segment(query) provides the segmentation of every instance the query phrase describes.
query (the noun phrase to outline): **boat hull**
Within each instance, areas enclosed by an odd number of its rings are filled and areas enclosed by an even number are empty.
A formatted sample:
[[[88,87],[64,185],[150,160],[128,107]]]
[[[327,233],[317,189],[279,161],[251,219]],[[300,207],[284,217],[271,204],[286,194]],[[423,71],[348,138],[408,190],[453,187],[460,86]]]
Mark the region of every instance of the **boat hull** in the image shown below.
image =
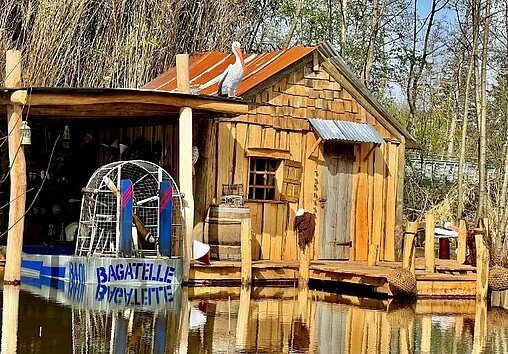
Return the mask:
[[[71,255],[24,254],[22,255],[21,274],[31,278],[39,278],[43,277],[81,284],[130,285],[148,285],[152,284],[171,285],[181,284],[182,278],[183,263],[182,259],[165,257],[155,258],[127,258],[105,257],[86,257]]]

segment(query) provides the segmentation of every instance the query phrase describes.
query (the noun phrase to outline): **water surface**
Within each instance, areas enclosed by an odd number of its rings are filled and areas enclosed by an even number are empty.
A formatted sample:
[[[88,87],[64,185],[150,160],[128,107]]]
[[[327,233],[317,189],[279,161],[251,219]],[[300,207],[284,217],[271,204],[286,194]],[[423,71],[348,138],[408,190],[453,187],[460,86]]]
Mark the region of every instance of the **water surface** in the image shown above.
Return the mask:
[[[489,353],[508,353],[508,311],[501,306],[508,302],[498,295],[494,302],[497,306],[486,309],[473,301],[427,300],[406,304],[394,301],[369,299],[331,294],[319,291],[290,288],[186,288],[176,287],[133,288],[69,287],[65,283],[57,289],[42,285],[25,285],[19,296],[18,353],[175,353],[187,351],[191,353],[462,353],[482,352]]]

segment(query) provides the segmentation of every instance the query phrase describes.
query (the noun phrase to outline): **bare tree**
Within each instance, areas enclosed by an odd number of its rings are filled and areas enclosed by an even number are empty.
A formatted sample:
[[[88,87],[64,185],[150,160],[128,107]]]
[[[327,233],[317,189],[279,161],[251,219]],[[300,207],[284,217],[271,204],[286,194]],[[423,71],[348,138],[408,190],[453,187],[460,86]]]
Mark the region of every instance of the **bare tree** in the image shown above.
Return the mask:
[[[424,38],[421,47],[419,56],[417,53],[418,51],[418,35],[421,29],[418,28],[417,12],[418,4],[418,0],[414,0],[413,38],[412,49],[410,54],[408,79],[406,87],[406,92],[409,108],[409,116],[407,122],[407,129],[411,132],[413,127],[416,111],[416,101],[419,90],[419,82],[422,76],[424,70],[427,64],[427,58],[429,51],[430,36],[432,31],[436,14],[444,8],[448,2],[448,0],[441,1],[439,0],[432,0],[431,10],[425,21],[426,25]]]
[[[469,109],[470,89],[474,66],[475,58],[478,46],[479,26],[479,5],[478,0],[471,0],[472,16],[471,14],[472,22],[472,33],[473,41],[469,59],[468,68],[465,85],[464,100],[462,123],[462,129],[460,149],[458,169],[457,217],[461,219],[464,209],[464,167],[466,151],[466,143],[468,123],[468,117]]]
[[[480,133],[479,146],[479,202],[477,214],[479,218],[485,216],[487,199],[486,172],[486,141],[487,119],[487,91],[486,87],[487,83],[487,66],[488,52],[489,36],[491,16],[490,10],[491,8],[491,0],[486,0],[485,17],[483,32],[483,45],[482,52],[481,75],[481,88],[480,92],[481,100],[481,112],[479,129]]]

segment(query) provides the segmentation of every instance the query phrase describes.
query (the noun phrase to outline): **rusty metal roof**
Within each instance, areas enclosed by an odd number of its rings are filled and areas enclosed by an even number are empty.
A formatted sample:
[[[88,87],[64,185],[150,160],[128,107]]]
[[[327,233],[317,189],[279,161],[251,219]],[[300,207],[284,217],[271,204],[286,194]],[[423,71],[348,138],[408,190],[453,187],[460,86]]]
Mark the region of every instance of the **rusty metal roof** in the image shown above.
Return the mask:
[[[306,56],[319,47],[293,47],[291,48],[267,53],[255,54],[244,54],[246,69],[243,79],[236,91],[236,95],[241,95],[258,85],[277,73]],[[235,59],[233,54],[228,54],[215,51],[214,52],[196,53],[190,56],[189,61],[189,74],[191,93],[198,94],[216,94],[221,76],[228,65],[233,63]],[[160,76],[146,84],[143,88],[160,90],[173,91],[177,89],[176,76],[176,68],[171,68]]]
[[[368,124],[348,121],[315,119],[309,119],[309,121],[319,136],[326,141],[339,141],[354,142],[371,143],[382,144],[385,142],[372,125]]]

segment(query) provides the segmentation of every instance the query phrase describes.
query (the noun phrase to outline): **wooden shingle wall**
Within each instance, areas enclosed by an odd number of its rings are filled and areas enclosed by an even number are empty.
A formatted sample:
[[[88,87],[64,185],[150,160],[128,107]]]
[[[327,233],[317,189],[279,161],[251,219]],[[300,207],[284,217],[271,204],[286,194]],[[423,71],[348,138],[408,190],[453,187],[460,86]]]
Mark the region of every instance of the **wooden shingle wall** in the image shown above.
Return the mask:
[[[217,169],[216,198],[220,199],[223,184],[243,183],[247,198],[249,171],[248,149],[268,148],[285,154],[289,152],[291,160],[302,163],[303,171],[299,202],[272,201],[268,202],[247,201],[246,205],[250,208],[253,232],[252,253],[254,259],[270,259],[274,260],[297,259],[298,252],[293,225],[296,210],[301,207],[316,214],[317,218],[316,238],[312,254],[312,258],[318,258],[319,232],[319,221],[322,211],[319,200],[323,195],[320,182],[323,174],[324,163],[322,143],[317,142],[318,137],[309,126],[308,118],[343,120],[368,123],[374,126],[380,135],[389,142],[372,150],[372,144],[355,144],[355,160],[353,164],[353,178],[350,229],[353,246],[350,250],[350,259],[367,259],[368,242],[379,245],[379,259],[394,259],[395,197],[397,182],[398,143],[392,135],[368,112],[337,82],[323,70],[313,71],[311,65],[296,68],[291,74],[280,78],[272,86],[252,96],[254,101],[265,105],[254,105],[248,114],[218,122],[216,165]]]

